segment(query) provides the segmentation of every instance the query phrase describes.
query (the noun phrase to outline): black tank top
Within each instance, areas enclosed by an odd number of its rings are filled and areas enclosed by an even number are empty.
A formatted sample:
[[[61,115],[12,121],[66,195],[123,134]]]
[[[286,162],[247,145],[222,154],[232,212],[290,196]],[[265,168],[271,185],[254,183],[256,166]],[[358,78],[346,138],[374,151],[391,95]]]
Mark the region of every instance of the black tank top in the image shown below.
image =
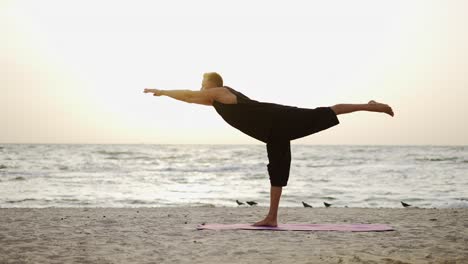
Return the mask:
[[[227,86],[222,86],[228,89],[237,96],[237,104],[225,104],[215,100],[213,101],[213,105],[218,114],[229,124],[244,133],[252,137],[265,143],[267,143],[273,126],[275,116],[281,112],[293,108],[298,108],[294,106],[288,106],[279,104],[263,102],[251,99],[242,93]]]

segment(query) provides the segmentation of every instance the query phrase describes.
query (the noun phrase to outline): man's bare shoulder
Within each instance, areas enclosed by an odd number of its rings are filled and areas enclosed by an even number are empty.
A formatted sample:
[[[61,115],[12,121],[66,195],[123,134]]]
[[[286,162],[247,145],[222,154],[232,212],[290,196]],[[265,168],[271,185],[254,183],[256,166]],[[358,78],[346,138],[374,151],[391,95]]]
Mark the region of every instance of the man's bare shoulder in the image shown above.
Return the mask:
[[[215,100],[224,104],[232,104],[234,96],[234,103],[237,103],[236,96],[230,92],[228,88],[222,87],[214,87],[216,88],[203,89],[199,91],[191,91],[187,100],[187,102],[200,104],[207,105],[212,105]]]

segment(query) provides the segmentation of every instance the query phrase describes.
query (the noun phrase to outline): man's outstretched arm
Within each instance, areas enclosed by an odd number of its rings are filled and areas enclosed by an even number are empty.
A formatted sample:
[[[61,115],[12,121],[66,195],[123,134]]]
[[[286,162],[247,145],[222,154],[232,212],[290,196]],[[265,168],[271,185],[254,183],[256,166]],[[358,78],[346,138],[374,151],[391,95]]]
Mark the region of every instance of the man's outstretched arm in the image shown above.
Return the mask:
[[[193,92],[190,90],[168,90],[150,89],[146,89],[145,88],[144,93],[153,93],[155,97],[156,96],[160,96],[164,95],[181,101],[187,102],[190,97],[190,92]]]
[[[181,90],[169,90],[149,89],[145,89],[143,93],[152,93],[156,96],[160,96],[164,95],[184,102],[191,103],[195,103],[207,105],[211,105],[213,98],[213,93],[209,91],[203,91]]]

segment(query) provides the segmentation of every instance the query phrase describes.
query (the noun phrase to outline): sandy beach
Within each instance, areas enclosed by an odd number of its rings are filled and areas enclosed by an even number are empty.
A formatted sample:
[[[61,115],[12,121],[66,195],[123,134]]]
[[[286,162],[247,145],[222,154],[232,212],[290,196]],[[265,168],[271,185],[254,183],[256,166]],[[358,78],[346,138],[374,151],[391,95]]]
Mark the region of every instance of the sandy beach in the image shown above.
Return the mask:
[[[378,223],[391,225],[395,231],[375,232],[301,231],[197,230],[196,225],[203,223],[252,223],[262,218],[267,211],[267,207],[155,207],[145,208],[0,208],[0,263],[468,263],[468,209],[376,208],[302,208],[292,207],[280,208],[279,223]]]

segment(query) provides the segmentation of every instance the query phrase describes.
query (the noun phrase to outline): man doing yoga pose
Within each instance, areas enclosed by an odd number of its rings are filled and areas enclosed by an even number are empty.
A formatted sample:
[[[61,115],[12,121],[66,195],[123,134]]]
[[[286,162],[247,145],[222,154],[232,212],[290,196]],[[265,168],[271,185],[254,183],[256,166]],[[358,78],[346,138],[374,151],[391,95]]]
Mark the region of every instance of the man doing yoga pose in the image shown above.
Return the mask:
[[[319,107],[311,109],[258,101],[251,99],[235,89],[223,85],[223,80],[221,76],[213,71],[203,75],[202,86],[199,91],[187,90],[174,90],[144,89],[144,93],[151,93],[155,96],[167,96],[185,102],[213,106],[219,115],[231,126],[252,137],[265,143],[269,162],[267,166],[270,182],[270,206],[268,214],[264,219],[253,224],[257,226],[277,226],[277,216],[279,203],[282,191],[282,187],[286,186],[288,181],[291,161],[290,141],[313,134],[339,124],[337,115],[359,111],[381,112],[393,116],[394,114],[390,106],[372,100],[365,104],[338,104],[328,107]]]

